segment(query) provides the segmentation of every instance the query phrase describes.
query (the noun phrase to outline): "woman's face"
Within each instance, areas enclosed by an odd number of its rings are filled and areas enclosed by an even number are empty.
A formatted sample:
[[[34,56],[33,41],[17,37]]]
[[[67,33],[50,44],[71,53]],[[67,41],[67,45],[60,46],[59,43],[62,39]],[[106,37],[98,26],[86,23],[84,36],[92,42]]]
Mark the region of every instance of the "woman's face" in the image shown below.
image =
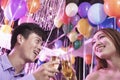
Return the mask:
[[[100,58],[107,59],[112,57],[116,51],[116,49],[113,43],[109,37],[104,33],[102,31],[98,31],[93,37],[92,43],[93,47],[93,51],[95,54],[96,55]]]

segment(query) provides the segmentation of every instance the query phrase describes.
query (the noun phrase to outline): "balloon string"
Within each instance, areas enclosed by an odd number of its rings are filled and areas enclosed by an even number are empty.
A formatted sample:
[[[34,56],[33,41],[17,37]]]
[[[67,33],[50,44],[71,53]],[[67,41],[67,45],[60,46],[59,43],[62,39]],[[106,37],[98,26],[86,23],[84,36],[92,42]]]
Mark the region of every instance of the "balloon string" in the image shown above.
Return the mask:
[[[44,46],[42,47],[46,47],[47,45],[47,43],[51,35],[54,28],[53,26],[50,32],[50,34],[49,34]]]
[[[92,57],[90,69],[90,73],[94,72],[93,71],[94,59],[94,54],[92,50]]]
[[[116,17],[114,17],[114,27],[112,28],[117,29],[116,22]]]
[[[85,74],[86,72],[85,67],[86,69],[85,64],[85,59],[86,51],[86,47],[84,43],[85,41],[85,37],[83,40],[83,80],[85,80],[85,78],[86,75]]]

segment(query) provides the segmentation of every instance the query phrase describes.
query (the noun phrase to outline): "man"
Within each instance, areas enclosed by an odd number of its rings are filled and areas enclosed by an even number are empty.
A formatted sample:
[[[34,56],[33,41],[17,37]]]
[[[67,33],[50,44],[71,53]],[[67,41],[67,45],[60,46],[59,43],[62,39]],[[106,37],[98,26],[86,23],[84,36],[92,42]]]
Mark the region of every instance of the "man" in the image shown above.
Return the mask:
[[[0,80],[49,80],[50,77],[54,77],[55,73],[56,73],[59,71],[52,66],[55,64],[59,64],[59,62],[57,61],[51,61],[46,63],[42,65],[36,70],[33,73],[29,74],[25,74],[24,72],[25,64],[30,62],[34,62],[36,59],[38,55],[41,50],[41,46],[44,39],[45,41],[46,35],[45,35],[46,33],[39,27],[40,26],[34,23],[24,23],[16,27],[12,33],[11,42],[11,50],[9,54],[5,54],[1,56],[0,57]]]

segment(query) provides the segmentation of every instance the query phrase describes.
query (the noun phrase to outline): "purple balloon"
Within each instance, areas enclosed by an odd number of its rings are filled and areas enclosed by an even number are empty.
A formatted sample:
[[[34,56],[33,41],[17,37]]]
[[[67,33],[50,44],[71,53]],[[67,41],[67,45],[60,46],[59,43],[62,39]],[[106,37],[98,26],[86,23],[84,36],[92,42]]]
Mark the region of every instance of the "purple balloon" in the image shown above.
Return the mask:
[[[83,18],[86,18],[87,16],[88,11],[91,5],[90,3],[86,2],[82,2],[79,6],[78,10],[78,14]]]
[[[15,20],[16,20],[24,16],[25,16],[25,15],[27,11],[27,5],[25,1],[26,0],[12,0],[9,5],[10,7],[10,8],[12,15],[12,19]]]
[[[55,48],[59,48],[62,47],[62,41],[60,40],[58,40],[54,43],[55,47]]]
[[[71,22],[74,27],[78,22],[80,20],[80,16],[79,15],[75,15],[75,16],[71,18]]]

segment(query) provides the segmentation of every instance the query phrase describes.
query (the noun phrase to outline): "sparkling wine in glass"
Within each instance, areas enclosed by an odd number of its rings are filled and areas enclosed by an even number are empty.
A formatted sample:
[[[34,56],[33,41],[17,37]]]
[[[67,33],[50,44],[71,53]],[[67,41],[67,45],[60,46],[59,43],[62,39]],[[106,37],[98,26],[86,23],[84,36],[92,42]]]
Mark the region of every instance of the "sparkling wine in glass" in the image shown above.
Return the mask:
[[[72,80],[73,75],[73,71],[69,61],[67,60],[62,60],[61,65],[62,63],[62,73],[67,80]]]

